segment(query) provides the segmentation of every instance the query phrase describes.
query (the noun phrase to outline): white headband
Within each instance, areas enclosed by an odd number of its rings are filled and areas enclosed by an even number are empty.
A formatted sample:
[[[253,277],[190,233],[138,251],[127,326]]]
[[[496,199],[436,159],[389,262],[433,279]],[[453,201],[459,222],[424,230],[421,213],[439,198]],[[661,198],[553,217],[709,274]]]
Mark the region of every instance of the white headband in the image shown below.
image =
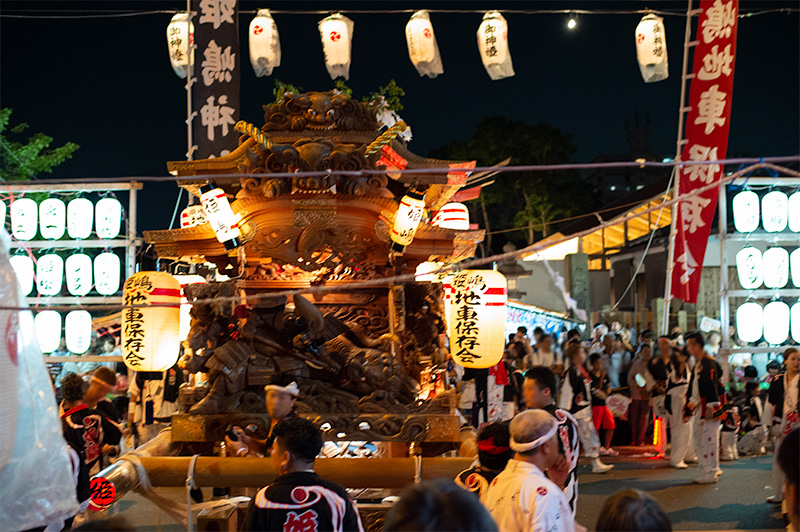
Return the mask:
[[[510,440],[510,447],[513,451],[521,453],[528,452],[540,446],[554,436],[557,430],[558,425],[554,419],[551,429],[546,433],[540,437],[530,442],[521,443],[517,442],[512,438]]]
[[[266,391],[272,390],[289,394],[295,397],[299,396],[299,389],[297,383],[293,381],[289,385],[285,386],[281,386],[274,384],[270,384],[264,387]]]

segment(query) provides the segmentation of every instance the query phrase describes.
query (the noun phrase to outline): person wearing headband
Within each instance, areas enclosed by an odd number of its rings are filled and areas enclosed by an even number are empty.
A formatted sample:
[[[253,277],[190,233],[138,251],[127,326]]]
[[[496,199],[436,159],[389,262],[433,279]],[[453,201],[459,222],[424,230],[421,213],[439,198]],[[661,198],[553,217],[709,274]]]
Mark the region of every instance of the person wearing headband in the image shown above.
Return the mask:
[[[475,494],[481,502],[485,502],[485,495],[489,484],[505,467],[514,454],[509,445],[509,422],[495,422],[484,427],[477,436],[478,458],[478,464],[462,472],[454,479],[455,484]]]
[[[575,525],[568,499],[560,487],[546,477],[544,472],[557,462],[560,456],[557,436],[558,422],[548,413],[539,409],[523,411],[510,422],[510,447],[515,453],[514,458],[509,461],[506,467],[490,484],[486,494],[486,505],[500,530],[526,532],[575,532]]]

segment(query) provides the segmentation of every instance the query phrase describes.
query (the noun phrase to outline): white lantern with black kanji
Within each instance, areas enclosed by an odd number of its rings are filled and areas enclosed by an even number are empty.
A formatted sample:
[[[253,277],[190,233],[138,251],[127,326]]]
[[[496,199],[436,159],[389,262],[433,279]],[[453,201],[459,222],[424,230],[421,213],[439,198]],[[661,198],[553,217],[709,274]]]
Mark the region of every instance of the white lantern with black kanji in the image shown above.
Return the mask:
[[[405,247],[412,242],[422,218],[425,209],[424,194],[409,191],[401,200],[397,210],[390,234],[390,237],[393,242],[392,248],[395,252],[402,253]]]
[[[327,17],[319,22],[318,26],[322,43],[326,67],[332,80],[342,76],[345,80],[349,79],[349,71],[351,60],[351,46],[354,24],[352,20],[338,13]]]
[[[136,371],[163,371],[173,366],[177,360],[180,352],[180,307],[181,293],[180,284],[172,275],[162,272],[138,272],[127,279],[124,284],[124,305],[121,322],[121,348],[124,361],[127,367]]]
[[[62,328],[62,320],[61,315],[56,311],[50,310],[46,310],[36,314],[34,321],[34,327],[37,340],[42,353],[51,353],[57,350],[60,343]]]
[[[39,228],[42,238],[51,240],[55,240],[60,238],[64,235],[66,227],[66,207],[63,201],[57,198],[47,198],[39,204]]]
[[[739,281],[742,288],[749,289],[754,289],[760,287],[763,281],[762,266],[762,255],[761,251],[754,247],[745,247],[738,252],[736,256],[736,264]]]
[[[763,317],[764,340],[772,345],[779,345],[786,341],[789,335],[790,323],[790,309],[788,305],[781,301],[773,301],[764,306]]]
[[[95,289],[99,294],[108,296],[113,295],[119,290],[120,282],[121,261],[116,253],[108,252],[103,252],[96,256],[94,260],[94,271]]]
[[[99,200],[95,207],[95,224],[97,236],[102,239],[114,239],[120,234],[122,214],[122,207],[120,203],[116,198],[107,197]]]
[[[85,296],[92,289],[92,276],[93,266],[92,259],[87,255],[83,253],[76,253],[68,257],[65,261],[65,277],[68,292],[72,295],[78,297]]]
[[[478,47],[484,67],[492,80],[499,80],[515,75],[508,43],[508,25],[506,20],[499,11],[489,11],[485,13],[477,33]]]
[[[763,336],[763,310],[761,306],[754,302],[746,302],[738,307],[736,314],[736,327],[739,338],[743,341],[749,343],[757,342]]]
[[[790,322],[791,334],[792,340],[796,343],[800,344],[800,301],[791,306],[790,315]]]
[[[9,261],[15,273],[23,295],[27,296],[32,292],[34,281],[34,264],[32,259],[27,255],[14,255],[10,257]]]
[[[507,285],[505,277],[499,272],[492,270],[464,270],[453,275],[449,281],[451,295],[447,310],[449,317],[447,321],[451,355],[456,363],[469,368],[489,368],[501,361],[504,349],[507,294]]]
[[[37,289],[40,295],[49,296],[54,296],[59,294],[62,288],[62,284],[64,269],[64,264],[63,260],[59,255],[50,253],[42,256],[37,260],[36,277]]]
[[[89,199],[83,198],[75,198],[68,203],[67,208],[67,232],[71,239],[85,239],[91,236],[94,214],[94,205]]]
[[[216,186],[212,181],[198,188],[201,194],[200,199],[206,218],[214,230],[218,241],[222,243],[226,250],[234,249],[240,245],[240,231],[238,227],[238,218],[234,213],[223,189]]]
[[[202,205],[189,205],[181,212],[181,228],[192,227],[205,224],[207,222]]]
[[[433,78],[444,72],[438,46],[428,11],[421,10],[414,13],[405,28],[406,38],[409,56],[420,76],[426,76]]]
[[[788,197],[788,227],[793,232],[800,232],[800,192],[795,192]]]
[[[12,202],[10,208],[11,230],[13,237],[18,240],[25,241],[31,240],[35,238],[37,233],[38,217],[38,207],[35,201],[29,198],[22,198]]]
[[[758,196],[755,192],[746,190],[735,195],[732,201],[734,224],[736,231],[742,233],[751,233],[757,229],[760,221],[760,204]]]
[[[68,351],[74,354],[81,354],[87,352],[91,345],[91,335],[93,326],[92,322],[92,318],[89,312],[84,310],[71,311],[66,315],[65,322],[65,332],[66,346]]]
[[[431,223],[435,226],[447,229],[462,230],[469,230],[469,212],[466,206],[461,203],[448,203],[441,208],[434,217]]]
[[[790,255],[790,269],[792,281],[795,287],[800,288],[800,248],[796,248]]]
[[[668,62],[665,29],[662,18],[652,14],[646,14],[636,27],[635,34],[637,58],[643,80],[647,83],[660,81],[668,78]]]
[[[257,77],[270,76],[275,67],[280,66],[281,54],[279,35],[277,27],[269,9],[259,9],[256,16],[251,22],[249,28],[249,46],[251,63]]]
[[[790,265],[788,252],[784,248],[778,247],[774,247],[766,250],[763,254],[763,272],[764,284],[766,288],[783,288],[788,282]]]
[[[776,190],[766,194],[762,200],[762,209],[763,227],[768,232],[778,232],[782,231],[786,228],[788,220],[788,198],[785,193]]]
[[[184,12],[175,14],[168,25],[166,33],[170,63],[175,73],[182,79],[186,78],[190,68],[194,63],[194,52],[193,47],[194,27],[190,20],[189,14]]]

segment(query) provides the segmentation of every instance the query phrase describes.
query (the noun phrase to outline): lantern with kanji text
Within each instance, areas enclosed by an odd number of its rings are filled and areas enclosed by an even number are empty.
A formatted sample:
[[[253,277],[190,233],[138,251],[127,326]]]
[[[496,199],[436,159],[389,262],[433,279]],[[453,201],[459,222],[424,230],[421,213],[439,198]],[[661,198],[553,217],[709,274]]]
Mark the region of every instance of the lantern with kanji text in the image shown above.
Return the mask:
[[[665,29],[662,18],[652,14],[646,14],[636,27],[635,34],[637,58],[643,80],[647,83],[660,81],[668,78],[668,62]]]
[[[760,215],[760,207],[758,195],[754,192],[746,190],[735,195],[732,201],[734,224],[736,231],[743,233],[750,233],[754,231],[758,228]]]
[[[225,249],[230,250],[236,248],[241,244],[237,218],[232,209],[224,191],[213,183],[213,181],[199,187],[201,204],[205,213],[206,218],[214,230],[218,241],[224,245]]]
[[[414,13],[405,28],[406,38],[409,56],[420,76],[426,76],[433,78],[444,72],[438,46],[429,14],[425,9]]]
[[[423,216],[425,206],[424,195],[411,191],[409,191],[401,200],[395,215],[395,219],[390,233],[390,237],[393,242],[392,248],[395,252],[402,253],[405,247],[412,242]]]
[[[742,287],[746,289],[754,289],[760,287],[763,281],[762,268],[762,255],[761,251],[754,247],[745,247],[738,252],[736,256],[736,264],[739,281]]]
[[[773,247],[766,250],[763,254],[763,272],[764,284],[766,288],[784,288],[788,282],[790,265],[788,252],[784,248],[778,247]]]
[[[120,276],[121,262],[118,256],[112,252],[103,252],[96,256],[94,260],[94,272],[95,288],[99,294],[109,296],[114,294],[119,290],[120,284]]]
[[[762,207],[763,227],[768,232],[778,232],[782,231],[786,228],[788,220],[788,199],[785,193],[775,190],[766,194],[762,200]]]
[[[86,239],[91,235],[93,222],[94,207],[92,202],[85,198],[75,198],[68,203],[67,208],[67,232],[71,239]]]
[[[37,289],[40,295],[51,296],[58,295],[62,288],[62,283],[64,268],[64,263],[62,258],[58,254],[49,253],[39,257],[37,262],[36,275],[36,279]]]
[[[36,202],[29,198],[21,198],[11,203],[10,214],[12,234],[15,239],[25,241],[34,239],[37,233],[38,209]]]
[[[92,289],[92,276],[93,266],[91,258],[87,255],[83,253],[76,253],[68,257],[65,262],[65,277],[68,292],[72,295],[77,297],[84,296]]]
[[[120,234],[122,213],[122,206],[116,198],[106,197],[99,200],[95,207],[95,224],[97,236],[102,239],[114,239]]]
[[[194,62],[194,48],[193,50],[194,27],[191,21],[188,13],[182,12],[174,15],[167,27],[166,33],[170,63],[175,73],[181,78],[186,78],[189,71]]]
[[[484,67],[492,80],[499,80],[515,75],[508,43],[508,25],[506,20],[499,11],[489,11],[485,13],[477,33],[478,47]]]
[[[63,201],[57,198],[47,198],[39,204],[39,228],[42,238],[53,240],[59,239],[64,235],[66,227],[66,207]]]

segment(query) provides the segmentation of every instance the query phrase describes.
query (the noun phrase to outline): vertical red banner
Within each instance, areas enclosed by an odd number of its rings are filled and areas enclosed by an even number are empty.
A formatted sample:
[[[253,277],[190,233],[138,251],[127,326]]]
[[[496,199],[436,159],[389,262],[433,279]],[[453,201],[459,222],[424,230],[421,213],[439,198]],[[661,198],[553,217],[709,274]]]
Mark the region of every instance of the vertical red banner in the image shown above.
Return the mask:
[[[693,65],[693,78],[691,82],[688,114],[686,122],[686,143],[681,155],[681,161],[712,161],[725,159],[729,134],[738,16],[738,0],[701,0]],[[678,203],[674,249],[674,266],[671,282],[671,296],[689,303],[696,303],[704,258],[712,221],[718,200],[718,190],[714,188]],[[720,180],[722,173],[722,164],[681,166],[678,178],[678,193],[682,195]]]

